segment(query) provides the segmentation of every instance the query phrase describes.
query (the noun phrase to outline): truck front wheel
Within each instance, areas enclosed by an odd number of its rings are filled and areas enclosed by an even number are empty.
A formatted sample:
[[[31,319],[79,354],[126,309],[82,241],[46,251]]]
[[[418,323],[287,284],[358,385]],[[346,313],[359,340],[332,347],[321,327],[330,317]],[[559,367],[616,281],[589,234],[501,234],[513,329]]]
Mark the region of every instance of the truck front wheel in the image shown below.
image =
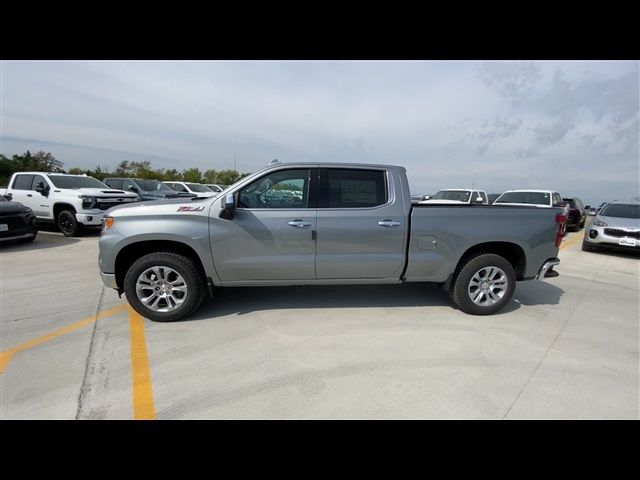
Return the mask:
[[[492,314],[502,309],[511,299],[515,290],[516,276],[513,266],[503,257],[493,254],[481,254],[467,260],[462,266],[451,289],[451,299],[463,312],[475,315],[485,315]]]
[[[196,310],[204,301],[206,293],[206,283],[201,272],[191,258],[171,252],[156,252],[145,255],[134,262],[125,274],[124,283],[124,291],[131,306],[141,315],[154,321],[164,322],[179,320],[188,316]]]
[[[59,229],[65,236],[70,237],[74,237],[79,235],[80,231],[80,225],[77,221],[74,211],[68,210],[62,210],[58,215],[57,220],[57,224]]]

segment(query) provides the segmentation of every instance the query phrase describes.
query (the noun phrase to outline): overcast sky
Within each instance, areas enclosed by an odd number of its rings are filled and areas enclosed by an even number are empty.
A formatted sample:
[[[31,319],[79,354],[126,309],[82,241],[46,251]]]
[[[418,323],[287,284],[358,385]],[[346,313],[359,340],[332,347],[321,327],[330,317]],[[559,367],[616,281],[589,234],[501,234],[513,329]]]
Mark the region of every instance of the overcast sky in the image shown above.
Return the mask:
[[[28,150],[49,150],[68,167],[113,168],[122,160],[152,160],[154,167],[216,169],[233,168],[236,155],[238,171],[249,172],[262,168],[275,157],[283,161],[338,161],[398,164],[407,168],[412,193],[433,193],[442,188],[477,186],[490,193],[519,188],[555,189],[565,196],[579,196],[588,204],[640,195],[639,124],[639,62],[429,62],[273,61],[245,62],[2,62],[1,67],[1,99],[0,152],[8,156]]]

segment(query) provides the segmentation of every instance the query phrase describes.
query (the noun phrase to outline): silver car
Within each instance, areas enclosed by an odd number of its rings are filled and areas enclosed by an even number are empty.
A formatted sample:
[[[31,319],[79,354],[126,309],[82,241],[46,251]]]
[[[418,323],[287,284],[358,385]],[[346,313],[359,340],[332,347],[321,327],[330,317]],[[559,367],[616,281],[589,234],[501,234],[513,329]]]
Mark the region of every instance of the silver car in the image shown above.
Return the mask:
[[[616,201],[607,203],[600,211],[584,234],[582,250],[587,251],[594,250],[600,247],[612,247],[640,252],[640,202],[634,200],[626,202]]]

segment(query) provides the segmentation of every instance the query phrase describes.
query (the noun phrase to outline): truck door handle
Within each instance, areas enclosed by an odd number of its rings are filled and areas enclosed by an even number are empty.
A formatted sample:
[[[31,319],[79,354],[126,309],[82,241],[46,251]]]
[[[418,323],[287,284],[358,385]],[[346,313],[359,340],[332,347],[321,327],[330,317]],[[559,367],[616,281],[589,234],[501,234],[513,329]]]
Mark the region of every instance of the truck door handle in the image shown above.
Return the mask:
[[[389,227],[398,226],[400,225],[400,222],[389,220],[391,219],[385,219],[387,220],[380,221],[379,220],[378,225],[385,227]]]
[[[27,197],[32,197],[32,194],[27,194]]]
[[[311,222],[304,221],[300,219],[295,219],[297,220],[289,221],[288,224],[289,225],[293,227],[302,228],[311,226]]]

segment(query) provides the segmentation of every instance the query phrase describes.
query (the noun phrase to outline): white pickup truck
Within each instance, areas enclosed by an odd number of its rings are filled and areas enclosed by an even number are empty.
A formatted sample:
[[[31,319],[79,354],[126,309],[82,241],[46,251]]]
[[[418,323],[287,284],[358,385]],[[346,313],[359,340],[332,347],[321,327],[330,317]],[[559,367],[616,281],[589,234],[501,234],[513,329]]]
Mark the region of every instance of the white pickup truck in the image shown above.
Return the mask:
[[[95,178],[84,175],[72,175],[55,173],[35,172],[19,172],[12,175],[7,189],[0,190],[0,195],[5,195],[33,210],[39,222],[55,222],[62,233],[66,236],[75,236],[79,235],[83,226],[90,227],[100,227],[106,210],[114,206],[125,204],[138,201],[137,194],[111,189]]]

